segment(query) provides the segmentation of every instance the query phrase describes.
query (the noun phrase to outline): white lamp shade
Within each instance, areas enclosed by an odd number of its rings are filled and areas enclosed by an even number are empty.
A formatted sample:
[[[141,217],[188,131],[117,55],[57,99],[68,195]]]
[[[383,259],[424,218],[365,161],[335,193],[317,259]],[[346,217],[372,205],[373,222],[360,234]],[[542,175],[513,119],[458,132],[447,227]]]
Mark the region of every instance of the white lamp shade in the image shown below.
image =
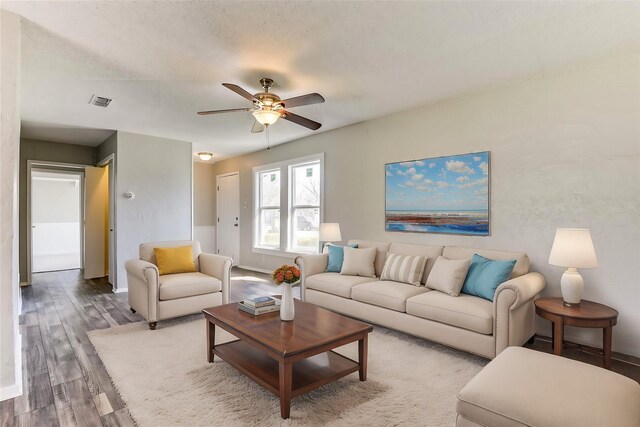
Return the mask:
[[[342,240],[339,223],[321,223],[319,231],[319,240],[325,242],[341,241]]]
[[[597,268],[598,264],[589,229],[558,228],[555,237],[549,257],[549,264],[571,268]]]

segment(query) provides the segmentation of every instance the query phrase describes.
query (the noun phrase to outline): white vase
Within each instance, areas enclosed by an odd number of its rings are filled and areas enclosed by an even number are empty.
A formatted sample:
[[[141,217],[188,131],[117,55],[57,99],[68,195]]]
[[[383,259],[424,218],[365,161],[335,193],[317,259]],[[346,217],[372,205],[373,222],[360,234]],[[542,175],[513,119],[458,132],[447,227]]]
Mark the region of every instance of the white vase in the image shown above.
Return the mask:
[[[295,284],[287,283],[282,282],[282,295],[280,312],[280,316],[282,321],[290,321],[294,319],[294,313],[295,313],[293,297],[292,286]]]

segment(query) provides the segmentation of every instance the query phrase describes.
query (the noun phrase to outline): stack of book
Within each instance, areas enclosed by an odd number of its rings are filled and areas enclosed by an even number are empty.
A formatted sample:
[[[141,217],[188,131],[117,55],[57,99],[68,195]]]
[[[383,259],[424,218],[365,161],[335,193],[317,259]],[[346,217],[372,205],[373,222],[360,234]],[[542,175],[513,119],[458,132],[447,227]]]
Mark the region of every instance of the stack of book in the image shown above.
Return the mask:
[[[280,300],[267,296],[259,297],[242,301],[238,305],[239,309],[253,315],[259,315],[274,312],[280,310]]]

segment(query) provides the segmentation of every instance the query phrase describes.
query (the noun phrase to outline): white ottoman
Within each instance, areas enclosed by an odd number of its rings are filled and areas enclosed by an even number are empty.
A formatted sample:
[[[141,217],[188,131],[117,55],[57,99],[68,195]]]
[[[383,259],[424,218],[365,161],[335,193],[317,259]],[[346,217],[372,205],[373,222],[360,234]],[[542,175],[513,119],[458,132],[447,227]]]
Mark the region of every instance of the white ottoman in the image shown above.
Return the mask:
[[[640,385],[631,379],[601,368],[557,356],[519,347],[508,347],[475,376],[458,394],[457,409],[457,426],[525,426],[544,427],[548,426],[569,427],[573,426],[586,427],[593,426],[640,427]]]

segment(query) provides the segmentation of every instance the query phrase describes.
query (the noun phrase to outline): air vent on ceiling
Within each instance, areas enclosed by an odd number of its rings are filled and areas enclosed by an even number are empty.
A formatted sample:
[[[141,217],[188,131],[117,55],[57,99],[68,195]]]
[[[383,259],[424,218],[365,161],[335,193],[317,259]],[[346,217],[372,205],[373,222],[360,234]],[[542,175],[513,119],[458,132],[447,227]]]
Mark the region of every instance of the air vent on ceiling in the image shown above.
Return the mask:
[[[96,106],[103,107],[108,107],[108,106],[112,100],[112,99],[95,95],[93,95],[89,103]]]

